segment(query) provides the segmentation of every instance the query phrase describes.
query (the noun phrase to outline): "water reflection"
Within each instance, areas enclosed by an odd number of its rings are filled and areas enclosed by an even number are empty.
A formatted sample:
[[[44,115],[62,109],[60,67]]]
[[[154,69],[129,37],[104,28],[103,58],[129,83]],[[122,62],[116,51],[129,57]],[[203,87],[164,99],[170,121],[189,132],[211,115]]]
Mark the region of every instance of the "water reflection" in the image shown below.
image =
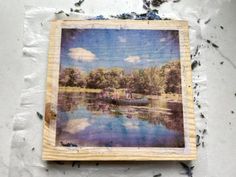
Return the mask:
[[[183,124],[183,120],[182,103],[178,102],[172,102],[165,100],[153,99],[155,98],[149,99],[150,104],[146,106],[125,106],[110,104],[97,99],[97,95],[93,93],[59,93],[58,106],[57,131],[56,139],[57,145],[68,142],[82,146],[101,146],[124,147],[184,147]]]

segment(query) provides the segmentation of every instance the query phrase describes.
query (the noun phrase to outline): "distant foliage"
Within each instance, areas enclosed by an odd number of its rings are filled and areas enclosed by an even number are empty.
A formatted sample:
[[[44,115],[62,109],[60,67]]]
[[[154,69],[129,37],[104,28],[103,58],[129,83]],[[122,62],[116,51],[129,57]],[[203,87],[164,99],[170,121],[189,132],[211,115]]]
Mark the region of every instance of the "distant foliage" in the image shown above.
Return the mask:
[[[86,85],[86,81],[85,77],[82,73],[79,68],[65,68],[60,71],[59,80],[59,85],[62,86],[80,87],[85,87]]]
[[[125,72],[123,68],[98,68],[86,74],[86,73],[81,72],[79,68],[65,68],[60,71],[59,85],[62,86],[78,87],[98,89],[111,88],[121,89],[124,88],[129,88],[132,92],[137,93],[154,95],[158,95],[162,93],[176,93],[181,94],[181,84],[180,61],[172,61],[160,67],[155,66],[142,69],[136,69],[130,72]]]

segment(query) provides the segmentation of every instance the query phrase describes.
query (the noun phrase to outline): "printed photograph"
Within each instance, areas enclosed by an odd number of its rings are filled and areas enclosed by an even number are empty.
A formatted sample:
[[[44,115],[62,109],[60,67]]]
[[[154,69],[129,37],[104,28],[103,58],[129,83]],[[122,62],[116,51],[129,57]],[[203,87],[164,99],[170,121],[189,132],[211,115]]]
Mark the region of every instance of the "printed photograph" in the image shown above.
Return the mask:
[[[173,30],[120,29],[97,29],[92,28],[84,29],[69,29],[63,28],[61,36],[60,59],[59,87],[57,107],[56,130],[56,146],[79,147],[146,147],[181,148],[185,147],[184,136],[181,79],[180,50],[179,47],[179,30]]]

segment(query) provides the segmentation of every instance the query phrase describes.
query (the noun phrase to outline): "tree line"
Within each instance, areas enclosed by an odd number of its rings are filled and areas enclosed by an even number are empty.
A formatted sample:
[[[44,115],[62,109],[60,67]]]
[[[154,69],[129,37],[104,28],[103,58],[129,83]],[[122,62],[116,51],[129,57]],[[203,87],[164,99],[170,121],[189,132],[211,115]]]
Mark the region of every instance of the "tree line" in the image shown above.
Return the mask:
[[[87,73],[83,72],[78,68],[62,68],[60,71],[59,82],[59,86],[88,88],[96,89],[113,88],[120,89],[129,88],[133,93],[137,93],[154,95],[158,95],[162,93],[174,93],[181,94],[181,78],[180,61],[172,61],[160,67],[154,66],[141,69],[135,69],[130,72],[125,72],[123,68],[98,68]]]

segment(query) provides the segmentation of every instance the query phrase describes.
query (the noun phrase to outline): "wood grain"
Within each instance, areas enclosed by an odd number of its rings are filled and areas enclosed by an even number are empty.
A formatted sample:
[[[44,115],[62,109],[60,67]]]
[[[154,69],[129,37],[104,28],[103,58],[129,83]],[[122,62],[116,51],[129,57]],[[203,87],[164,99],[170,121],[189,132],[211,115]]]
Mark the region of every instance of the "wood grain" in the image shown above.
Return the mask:
[[[70,161],[74,160],[87,161],[99,160],[104,161],[128,161],[132,160],[141,161],[172,160],[192,160],[196,159],[196,137],[195,130],[194,107],[193,101],[192,80],[191,65],[190,61],[189,38],[188,23],[185,21],[145,21],[123,20],[91,20],[87,21],[77,20],[69,20],[61,21],[52,21],[49,42],[48,63],[46,97],[45,104],[46,107],[45,112],[42,159],[45,160],[59,160]],[[57,106],[58,84],[59,74],[61,31],[62,28],[103,28],[122,29],[120,28],[129,29],[139,29],[174,30],[179,30],[180,53],[181,55],[180,59],[181,63],[182,95],[184,123],[185,148],[157,148],[117,147],[59,147],[55,146],[55,139],[56,131],[55,133]]]

